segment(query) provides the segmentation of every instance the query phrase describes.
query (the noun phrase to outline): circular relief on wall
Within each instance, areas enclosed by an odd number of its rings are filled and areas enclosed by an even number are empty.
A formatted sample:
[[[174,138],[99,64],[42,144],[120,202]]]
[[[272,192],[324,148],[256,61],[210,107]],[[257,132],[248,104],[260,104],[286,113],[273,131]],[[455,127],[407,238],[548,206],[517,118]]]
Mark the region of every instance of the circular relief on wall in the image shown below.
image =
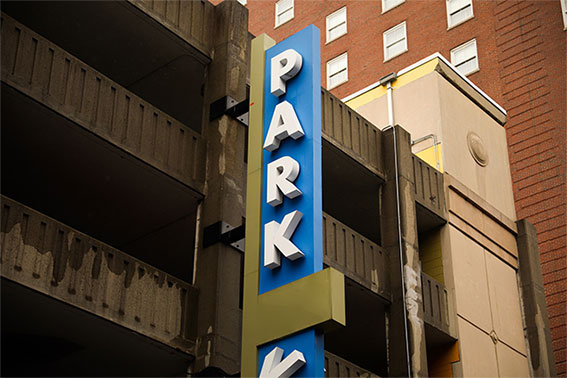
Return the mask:
[[[469,150],[471,154],[474,159],[479,165],[485,167],[488,163],[488,152],[482,140],[477,134],[473,132],[469,132],[467,136],[467,142]]]

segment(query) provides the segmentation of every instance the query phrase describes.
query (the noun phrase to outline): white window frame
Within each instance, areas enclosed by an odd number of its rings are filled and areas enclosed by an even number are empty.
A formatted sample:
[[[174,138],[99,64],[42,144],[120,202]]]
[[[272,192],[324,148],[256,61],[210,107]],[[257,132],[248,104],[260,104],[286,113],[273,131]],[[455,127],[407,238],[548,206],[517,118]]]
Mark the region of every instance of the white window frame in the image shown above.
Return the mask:
[[[247,4],[247,0],[237,0],[238,2],[244,6],[248,5]]]
[[[387,1],[389,0],[383,0],[381,1],[382,5],[382,11],[381,13],[383,14],[389,11],[389,10],[393,9],[397,7],[405,2],[405,0],[398,0],[393,4],[391,4],[388,8],[387,5]]]
[[[473,18],[474,18],[474,9],[473,2],[472,0],[468,0],[469,4],[468,4],[460,9],[458,10],[460,11],[470,5],[471,13],[470,17],[467,18],[460,21],[456,23],[451,23],[450,5],[449,7],[449,5],[452,0],[446,0],[446,8],[447,18],[448,30],[462,24],[467,21]]]
[[[339,86],[343,84],[348,81],[348,53],[346,52],[342,54],[328,61],[327,61],[326,65],[327,85],[327,90],[330,90]],[[342,59],[346,59],[346,66],[345,70],[346,72],[346,76],[345,80],[338,83],[332,86],[330,85],[331,77],[329,68],[331,64],[338,60]],[[339,72],[332,74],[335,75]]]
[[[562,16],[564,24],[564,30],[567,30],[567,0],[560,0],[562,13]]]
[[[347,28],[347,8],[348,7],[344,6],[326,17],[326,43],[332,42],[333,41],[339,38],[344,35],[346,35],[348,31]],[[338,27],[344,23],[345,27],[345,29],[344,33],[334,37],[335,38],[331,38],[330,35],[331,28],[329,26],[330,19],[334,18],[332,17],[337,17],[342,15],[344,12],[344,22],[339,23],[339,24],[332,28],[333,29],[337,28]]]
[[[478,54],[478,50],[477,46],[476,39],[472,39],[454,48],[450,51],[451,59],[451,63],[459,72],[465,76],[467,76],[479,71],[480,67]],[[476,68],[468,72],[461,72],[454,61],[456,53],[458,51],[468,47],[468,46],[473,45],[474,45],[475,54],[476,60]],[[462,62],[458,63],[461,64]]]
[[[403,22],[387,30],[383,33],[383,46],[384,58],[384,62],[388,61],[408,51],[407,28],[406,23],[404,20]],[[386,35],[390,32],[392,32],[397,29],[403,27],[404,31],[405,49],[402,51],[394,55],[390,56],[387,55],[388,47],[386,43]],[[390,46],[392,45],[391,43]]]
[[[280,5],[279,4],[285,0],[280,0],[275,3],[275,28],[276,28],[290,21],[294,18],[294,0],[288,0],[291,1],[291,7],[286,9],[282,10],[279,9]],[[278,23],[278,16],[290,10],[291,8],[291,16],[288,20],[284,21],[285,22]]]

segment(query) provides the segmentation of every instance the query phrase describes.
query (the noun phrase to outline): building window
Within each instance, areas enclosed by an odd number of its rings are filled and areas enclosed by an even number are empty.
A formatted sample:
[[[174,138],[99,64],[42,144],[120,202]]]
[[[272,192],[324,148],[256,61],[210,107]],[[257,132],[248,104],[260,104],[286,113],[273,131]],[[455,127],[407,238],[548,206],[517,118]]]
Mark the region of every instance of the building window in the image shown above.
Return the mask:
[[[382,0],[382,13],[384,13],[397,6],[405,2],[405,0]]]
[[[276,2],[275,17],[275,27],[279,26],[288,21],[294,18],[294,0],[280,0]]]
[[[331,89],[347,81],[348,79],[348,58],[347,53],[345,53],[327,62],[327,89]]]
[[[247,5],[247,0],[237,0],[238,2],[245,6]]]
[[[473,39],[451,50],[451,63],[457,68],[459,72],[466,76],[475,72],[479,70],[479,68],[476,39]]]
[[[326,39],[327,43],[332,41],[347,33],[347,18],[346,7],[344,7],[326,17]]]
[[[408,51],[407,42],[406,23],[402,21],[402,23],[390,29],[383,33],[384,53],[384,61],[389,60],[407,51]]]
[[[446,0],[447,11],[448,27],[451,28],[460,24],[474,17],[472,0]]]

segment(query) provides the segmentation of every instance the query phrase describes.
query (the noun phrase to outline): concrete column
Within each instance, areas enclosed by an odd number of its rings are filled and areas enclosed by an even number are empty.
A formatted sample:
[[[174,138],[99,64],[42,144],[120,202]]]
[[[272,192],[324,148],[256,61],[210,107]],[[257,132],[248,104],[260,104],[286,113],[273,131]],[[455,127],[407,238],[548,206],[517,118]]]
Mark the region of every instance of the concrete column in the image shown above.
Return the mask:
[[[387,179],[383,187],[382,200],[382,244],[388,252],[390,259],[389,271],[391,276],[392,302],[390,309],[388,325],[388,342],[389,376],[409,376],[407,357],[409,352],[411,376],[422,377],[428,376],[421,285],[421,269],[419,257],[415,197],[415,187],[411,154],[411,138],[409,133],[397,125],[394,129],[389,129],[384,133],[383,144],[385,171]],[[397,151],[398,183],[396,183],[396,169],[394,143]],[[406,331],[404,311],[406,315],[408,350],[406,350]],[[399,219],[397,192],[399,185]],[[401,244],[399,238],[401,230]],[[406,305],[404,310],[404,297]]]
[[[530,369],[532,377],[556,377],[556,370],[549,327],[549,323],[538,248],[536,230],[527,220],[516,221],[518,232],[517,241],[519,260],[519,274],[527,341],[528,345]]]
[[[237,374],[240,370],[241,325],[242,311],[240,308],[242,253],[219,241],[206,249],[202,249],[202,232],[204,228],[221,220],[236,227],[242,224],[245,213],[245,187],[246,169],[244,160],[246,127],[234,119],[224,116],[209,122],[209,104],[225,96],[229,96],[240,102],[246,99],[246,80],[249,50],[247,9],[235,1],[225,1],[215,7],[215,27],[213,61],[208,67],[205,94],[205,108],[203,133],[207,140],[207,155],[205,193],[201,217],[200,242],[196,257],[195,285],[199,288],[196,359],[191,367],[191,373],[198,373],[206,370],[212,375]]]

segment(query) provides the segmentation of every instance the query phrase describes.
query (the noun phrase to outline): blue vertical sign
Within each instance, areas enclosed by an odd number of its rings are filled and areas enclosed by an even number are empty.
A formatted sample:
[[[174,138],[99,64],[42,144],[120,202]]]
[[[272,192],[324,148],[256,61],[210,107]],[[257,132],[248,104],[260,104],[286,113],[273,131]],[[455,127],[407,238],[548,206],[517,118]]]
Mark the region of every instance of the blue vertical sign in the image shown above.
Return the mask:
[[[322,238],[321,123],[320,60],[320,32],[312,24],[266,51],[265,59],[264,112],[263,188],[262,197],[262,238],[259,295],[322,270],[323,261]],[[324,373],[324,356],[323,335],[313,329],[309,329],[259,347],[259,375],[272,377],[292,374],[299,377],[322,377]]]
[[[287,102],[291,105],[305,134],[297,139],[290,136],[282,139],[277,149],[268,152],[264,147],[263,158],[263,182],[262,225],[275,220],[280,223],[286,214],[296,210],[303,214],[299,224],[291,238],[293,242],[306,256],[292,261],[286,258],[281,258],[281,267],[272,270],[265,266],[264,253],[261,254],[259,293],[263,293],[321,270],[323,261],[322,250],[321,129],[320,55],[319,51],[320,41],[318,28],[309,26],[266,51],[264,109],[264,138],[265,144],[276,106]],[[284,157],[290,157],[299,163],[299,173],[293,183],[303,194],[292,199],[284,195],[281,204],[274,206],[267,203],[268,180],[268,165]],[[302,66],[295,76],[286,81],[286,92],[279,97],[271,93],[272,58],[288,50],[295,50],[302,58]],[[262,252],[265,248],[265,233],[263,233]]]

